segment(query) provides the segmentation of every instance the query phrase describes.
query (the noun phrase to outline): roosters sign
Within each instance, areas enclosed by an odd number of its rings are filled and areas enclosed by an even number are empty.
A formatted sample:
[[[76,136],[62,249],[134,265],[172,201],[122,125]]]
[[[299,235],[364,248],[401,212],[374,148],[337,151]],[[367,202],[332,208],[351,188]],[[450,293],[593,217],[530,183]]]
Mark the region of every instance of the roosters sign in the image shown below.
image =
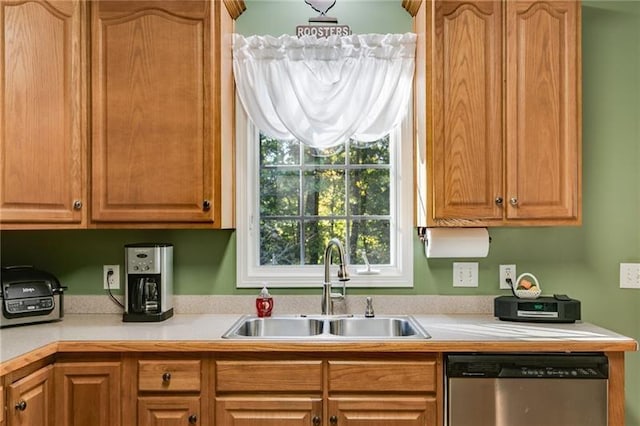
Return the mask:
[[[336,25],[338,22],[337,18],[326,16],[327,12],[335,5],[336,0],[304,0],[311,8],[320,14],[316,17],[309,18],[309,23],[331,24],[329,25],[302,25],[296,27],[296,37],[306,36],[327,37],[333,35],[342,36],[351,34],[351,28],[347,25]]]

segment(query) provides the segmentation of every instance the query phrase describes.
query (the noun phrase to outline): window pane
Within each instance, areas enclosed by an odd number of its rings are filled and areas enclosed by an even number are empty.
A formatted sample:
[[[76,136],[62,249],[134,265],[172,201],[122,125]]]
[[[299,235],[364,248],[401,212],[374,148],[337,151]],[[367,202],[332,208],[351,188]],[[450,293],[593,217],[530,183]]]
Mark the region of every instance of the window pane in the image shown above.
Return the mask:
[[[354,220],[350,226],[350,238],[349,247],[344,248],[350,252],[350,262],[353,264],[364,264],[362,253],[363,249],[365,251],[370,264],[390,264],[391,243],[390,220]]]
[[[260,213],[261,217],[268,216],[299,216],[299,170],[290,171],[277,169],[261,169],[260,174]]]
[[[304,150],[305,164],[310,165],[336,165],[345,164],[345,149],[344,144],[336,147],[325,149],[318,149],[305,146]]]
[[[389,141],[389,137],[388,135],[383,138],[375,142],[360,142],[352,140],[350,144],[349,157],[349,162],[352,164],[389,164],[390,158]]]
[[[286,220],[260,220],[260,265],[296,265],[300,264],[300,224],[298,221]]]
[[[305,241],[304,254],[305,260],[305,264],[311,265],[323,264],[324,249],[331,238],[338,238],[344,245],[346,236],[346,220],[312,220],[304,222]]]
[[[303,195],[304,199],[304,214],[310,216],[341,216],[345,215],[345,175],[344,170],[313,170],[304,172],[304,191]]]
[[[389,169],[369,169],[353,169],[349,171],[349,202],[350,214],[355,215],[390,215],[390,173]]]
[[[269,138],[261,133],[260,134],[260,164],[269,166],[276,165],[295,165],[299,164],[299,155],[300,145],[298,141],[294,140],[285,141]]]

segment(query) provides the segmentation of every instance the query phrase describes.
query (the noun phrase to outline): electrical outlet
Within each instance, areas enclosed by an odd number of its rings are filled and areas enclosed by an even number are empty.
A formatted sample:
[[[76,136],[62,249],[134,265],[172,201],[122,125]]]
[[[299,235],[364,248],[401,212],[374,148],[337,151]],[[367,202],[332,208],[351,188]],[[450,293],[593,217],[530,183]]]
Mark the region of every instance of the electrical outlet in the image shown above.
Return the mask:
[[[507,290],[511,289],[510,285],[508,284],[507,279],[510,278],[515,286],[515,281],[517,276],[516,273],[516,264],[506,264],[504,265],[499,265],[499,277],[500,289],[507,289]]]
[[[620,263],[620,288],[631,288],[640,289],[640,263]]]
[[[119,265],[103,265],[103,283],[104,289],[108,289],[115,290],[120,289],[120,280]]]
[[[478,262],[453,262],[453,287],[478,287]]]

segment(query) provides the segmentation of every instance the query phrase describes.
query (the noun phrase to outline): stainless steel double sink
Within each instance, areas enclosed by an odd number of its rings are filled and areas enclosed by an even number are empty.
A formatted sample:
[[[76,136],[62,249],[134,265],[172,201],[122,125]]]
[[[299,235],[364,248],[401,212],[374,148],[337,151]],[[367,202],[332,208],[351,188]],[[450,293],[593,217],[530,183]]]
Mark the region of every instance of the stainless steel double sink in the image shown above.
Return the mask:
[[[265,318],[260,318],[253,315],[249,315],[241,317],[222,337],[230,339],[311,339],[352,339],[356,340],[377,339],[429,339],[429,335],[412,316],[399,315],[389,316],[376,316],[372,318],[352,315],[330,316],[316,315],[305,315],[277,316]]]

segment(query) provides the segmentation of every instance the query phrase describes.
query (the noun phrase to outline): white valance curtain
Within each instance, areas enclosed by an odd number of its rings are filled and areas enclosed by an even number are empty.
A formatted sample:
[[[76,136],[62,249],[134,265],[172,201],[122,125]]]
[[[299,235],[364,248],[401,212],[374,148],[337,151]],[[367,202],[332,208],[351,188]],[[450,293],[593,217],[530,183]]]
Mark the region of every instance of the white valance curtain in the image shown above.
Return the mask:
[[[362,141],[373,141],[381,138],[400,123],[407,111],[411,93],[415,62],[416,33],[400,34],[373,34],[323,38],[288,36],[245,36],[234,34],[233,53],[234,75],[240,99],[249,117],[260,130],[271,137],[284,140],[295,139],[315,148],[329,148],[352,138]]]

